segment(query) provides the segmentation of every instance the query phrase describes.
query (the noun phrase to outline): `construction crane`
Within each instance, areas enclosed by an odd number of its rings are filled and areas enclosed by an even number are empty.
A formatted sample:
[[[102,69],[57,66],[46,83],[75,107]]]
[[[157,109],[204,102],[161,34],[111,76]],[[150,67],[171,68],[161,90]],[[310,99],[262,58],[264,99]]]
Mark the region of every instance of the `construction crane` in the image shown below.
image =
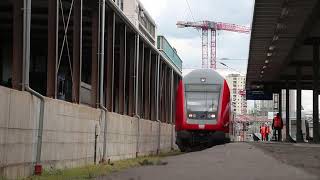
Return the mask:
[[[208,68],[208,57],[208,32],[210,29],[211,33],[211,41],[210,45],[211,49],[210,66],[211,69],[216,69],[216,31],[218,30],[222,30],[234,32],[250,34],[250,28],[245,26],[242,26],[234,24],[218,22],[209,21],[189,22],[182,21],[178,21],[176,25],[179,28],[193,27],[193,28],[202,30],[202,68]]]

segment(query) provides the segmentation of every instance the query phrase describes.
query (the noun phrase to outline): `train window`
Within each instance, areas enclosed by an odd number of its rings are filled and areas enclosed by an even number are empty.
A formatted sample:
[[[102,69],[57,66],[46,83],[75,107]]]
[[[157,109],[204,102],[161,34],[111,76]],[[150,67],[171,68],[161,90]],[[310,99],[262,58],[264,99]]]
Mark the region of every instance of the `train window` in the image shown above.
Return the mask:
[[[219,94],[221,93],[215,92],[186,92],[187,106],[187,111],[190,112],[217,112],[218,105],[219,101]]]
[[[185,85],[185,91],[197,91],[199,92],[206,91],[219,92],[221,88],[220,85],[208,84],[201,85],[197,84],[187,84],[189,85]]]

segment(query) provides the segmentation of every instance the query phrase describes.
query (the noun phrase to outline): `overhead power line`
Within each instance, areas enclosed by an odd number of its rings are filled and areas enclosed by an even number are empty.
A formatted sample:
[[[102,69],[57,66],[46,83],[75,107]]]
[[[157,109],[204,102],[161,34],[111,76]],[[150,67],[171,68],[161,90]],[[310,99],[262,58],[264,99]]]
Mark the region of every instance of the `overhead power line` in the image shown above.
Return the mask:
[[[185,0],[187,4],[189,10],[192,18],[193,20],[194,22],[195,20],[195,19],[192,11],[188,0]]]
[[[229,69],[241,74],[242,75],[244,75],[244,73],[242,73],[242,72],[231,67],[222,62],[218,61],[218,63],[228,68],[229,68]]]
[[[228,69],[241,74],[242,75],[246,74],[242,72],[241,71],[231,67],[220,61],[216,61],[224,67],[225,68],[216,68],[219,69]],[[201,69],[200,67],[196,66],[186,66],[181,69],[187,70],[190,69],[188,70],[195,69]]]
[[[217,58],[217,60],[224,61],[245,61],[248,59],[244,58]]]

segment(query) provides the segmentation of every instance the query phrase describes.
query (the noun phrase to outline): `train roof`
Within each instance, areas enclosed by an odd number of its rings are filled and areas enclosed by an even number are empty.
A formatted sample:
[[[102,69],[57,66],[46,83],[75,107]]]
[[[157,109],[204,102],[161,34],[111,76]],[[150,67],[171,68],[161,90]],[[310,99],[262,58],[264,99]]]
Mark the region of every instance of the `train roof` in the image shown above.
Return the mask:
[[[183,78],[184,83],[187,84],[198,84],[202,83],[209,84],[222,84],[224,83],[224,79],[219,73],[212,69],[196,69],[198,70],[194,70],[188,74]],[[201,81],[201,80],[205,78],[205,82]]]

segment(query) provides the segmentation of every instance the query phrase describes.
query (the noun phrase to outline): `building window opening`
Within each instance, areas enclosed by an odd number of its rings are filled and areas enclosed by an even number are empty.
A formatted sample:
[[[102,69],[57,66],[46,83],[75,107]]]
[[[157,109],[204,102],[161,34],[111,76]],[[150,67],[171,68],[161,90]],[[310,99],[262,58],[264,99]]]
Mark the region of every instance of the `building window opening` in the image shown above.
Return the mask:
[[[73,79],[72,75],[73,67],[73,49],[74,51],[73,44],[73,25],[71,22],[68,27],[69,28],[66,27],[64,23],[68,22],[68,13],[71,12],[70,20],[74,18],[74,12],[68,4],[68,0],[62,0],[61,5],[64,11],[64,14],[60,13],[59,14],[59,27],[63,28],[59,28],[58,39],[58,60],[57,73],[58,71],[57,82],[58,86],[57,89],[59,90],[57,96],[58,99],[69,101],[71,102],[72,100],[72,85]]]
[[[40,3],[45,3],[48,7],[48,1],[34,0],[32,4],[31,31],[30,36],[30,62],[29,73],[30,87],[41,94],[46,96],[47,84],[47,68],[48,46],[48,19],[42,17],[48,17],[48,10],[38,7]]]
[[[13,48],[14,43],[13,38],[14,32],[14,28],[18,25],[22,28],[22,22],[18,24],[18,23],[17,22],[15,27],[13,23],[13,22],[17,20],[17,19],[22,20],[22,14],[16,15],[15,18],[12,15],[17,12],[16,10],[23,7],[23,2],[15,2],[7,0],[2,0],[0,6],[2,16],[3,15],[1,19],[0,26],[1,33],[0,34],[0,85],[5,87],[12,88],[13,86],[13,57],[14,59],[13,53],[14,49],[18,50],[22,50],[21,46],[18,47],[20,48]],[[19,55],[19,56],[15,56],[15,58],[23,59],[22,58],[22,52],[20,51],[21,53],[15,55]],[[21,84],[21,80],[20,82],[17,82],[17,84]]]

